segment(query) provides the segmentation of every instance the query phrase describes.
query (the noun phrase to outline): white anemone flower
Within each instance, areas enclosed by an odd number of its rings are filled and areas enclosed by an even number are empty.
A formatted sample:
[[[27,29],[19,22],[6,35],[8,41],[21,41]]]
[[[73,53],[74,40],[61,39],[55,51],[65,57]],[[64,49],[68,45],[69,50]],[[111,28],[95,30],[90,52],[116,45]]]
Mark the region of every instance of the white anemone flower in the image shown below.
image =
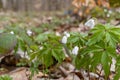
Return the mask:
[[[66,37],[70,37],[70,34],[69,33],[65,31],[64,34]]]
[[[94,19],[92,19],[88,20],[85,24],[85,26],[87,26],[91,28],[94,28],[95,24],[95,23]]]
[[[27,33],[30,37],[32,35],[32,31],[31,30],[27,30]]]
[[[65,36],[64,35],[61,42],[64,44],[68,43],[67,42],[67,37]]]
[[[72,54],[77,55],[78,53],[79,47],[77,46],[75,46],[72,51]]]
[[[116,61],[113,57],[112,59],[112,63],[110,69],[110,70],[114,72],[115,71],[115,67]]]
[[[13,30],[12,32],[11,30],[10,34],[14,34]]]
[[[107,17],[110,17],[110,14],[108,12]]]

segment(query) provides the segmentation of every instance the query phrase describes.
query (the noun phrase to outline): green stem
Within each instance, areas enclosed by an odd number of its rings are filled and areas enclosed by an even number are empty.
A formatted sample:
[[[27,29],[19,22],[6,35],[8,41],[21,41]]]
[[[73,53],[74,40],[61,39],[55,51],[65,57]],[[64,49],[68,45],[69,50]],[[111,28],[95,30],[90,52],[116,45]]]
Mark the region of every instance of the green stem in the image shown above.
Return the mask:
[[[73,57],[71,56],[69,51],[66,45],[64,44],[62,44],[64,48],[67,55],[71,58]]]

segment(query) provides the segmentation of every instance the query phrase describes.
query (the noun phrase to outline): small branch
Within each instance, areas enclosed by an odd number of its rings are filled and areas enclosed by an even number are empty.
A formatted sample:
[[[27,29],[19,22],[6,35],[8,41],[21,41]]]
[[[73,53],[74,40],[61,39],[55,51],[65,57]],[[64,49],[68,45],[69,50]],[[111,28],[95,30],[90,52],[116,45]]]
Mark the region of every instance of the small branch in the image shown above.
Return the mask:
[[[59,66],[59,68],[63,74],[64,77],[67,77],[69,73],[70,72],[68,72],[61,66]]]

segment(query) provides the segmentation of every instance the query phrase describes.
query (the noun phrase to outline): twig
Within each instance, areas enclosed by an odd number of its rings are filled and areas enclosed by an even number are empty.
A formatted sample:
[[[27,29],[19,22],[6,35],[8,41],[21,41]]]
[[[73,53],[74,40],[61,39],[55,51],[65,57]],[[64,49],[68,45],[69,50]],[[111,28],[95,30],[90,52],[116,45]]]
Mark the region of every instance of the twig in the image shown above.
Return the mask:
[[[68,72],[61,66],[59,66],[59,68],[63,74],[65,78],[66,77],[67,77],[69,73],[70,72]]]
[[[88,76],[89,80],[90,80],[90,70],[88,65]]]

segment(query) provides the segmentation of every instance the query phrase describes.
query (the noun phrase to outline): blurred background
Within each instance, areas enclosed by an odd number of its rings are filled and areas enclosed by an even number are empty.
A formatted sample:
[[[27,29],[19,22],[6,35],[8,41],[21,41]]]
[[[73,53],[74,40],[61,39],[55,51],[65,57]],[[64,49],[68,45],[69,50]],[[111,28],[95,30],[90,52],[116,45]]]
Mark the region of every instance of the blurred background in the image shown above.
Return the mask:
[[[49,26],[51,30],[51,28],[49,24],[47,23],[53,24],[51,23],[56,24],[51,26],[56,26],[58,27],[62,25],[66,30],[66,26],[67,24],[67,29],[71,28],[72,27],[81,27],[85,26],[82,24],[87,20],[91,18],[95,18],[96,19],[100,22],[105,24],[106,23],[110,23],[114,25],[116,25],[120,24],[120,0],[0,0],[0,28],[4,26],[19,23],[17,25],[19,24],[23,26],[24,27],[28,26],[35,27],[42,27],[40,26],[44,24],[42,23],[46,23],[44,26],[44,27]],[[69,28],[68,27],[69,24]]]
[[[70,9],[72,5],[71,6],[72,0],[0,0],[0,6],[1,4],[0,8],[5,11],[9,10],[16,11],[39,11],[37,12],[42,11],[57,11],[61,10]]]

